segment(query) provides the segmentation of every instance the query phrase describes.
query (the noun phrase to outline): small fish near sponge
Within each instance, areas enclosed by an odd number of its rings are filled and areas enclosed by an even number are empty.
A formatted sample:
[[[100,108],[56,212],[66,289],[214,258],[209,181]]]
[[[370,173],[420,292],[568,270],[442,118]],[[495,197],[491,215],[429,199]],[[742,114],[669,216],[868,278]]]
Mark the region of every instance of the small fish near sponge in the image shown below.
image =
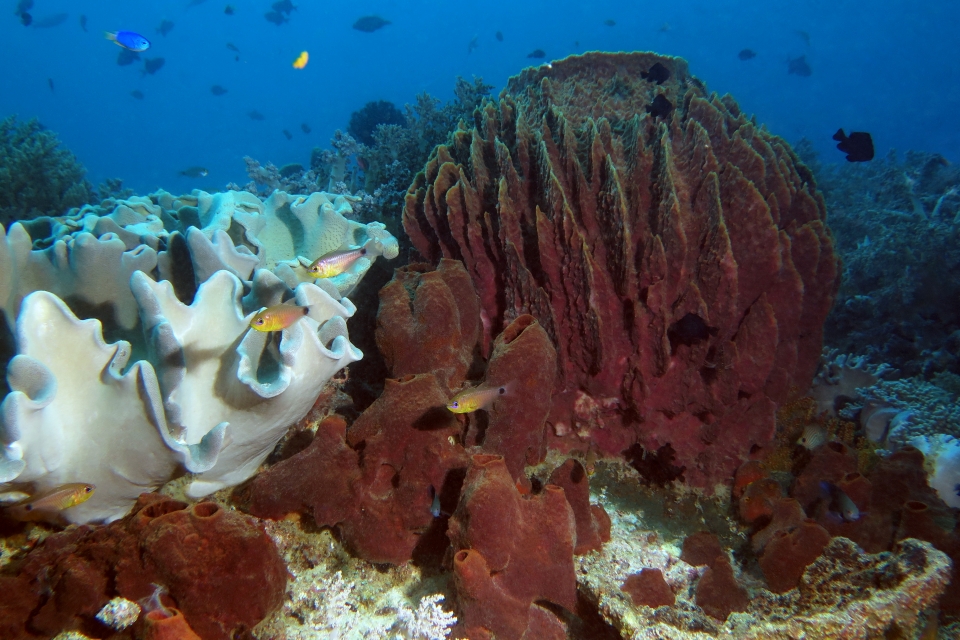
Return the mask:
[[[602,455],[617,456],[637,443],[649,451],[671,444],[688,483],[705,488],[728,482],[754,448],[773,449],[776,407],[810,385],[820,357],[824,324],[841,281],[838,260],[826,221],[826,207],[813,177],[786,142],[758,125],[730,97],[711,94],[682,59],[644,52],[612,53],[592,52],[529,68],[509,80],[498,101],[486,102],[476,112],[476,126],[454,132],[447,144],[437,146],[406,194],[402,223],[414,247],[431,263],[444,258],[461,260],[473,280],[485,318],[481,351],[487,357],[495,336],[521,314],[533,314],[556,348],[560,385],[551,398],[551,421],[570,425]],[[605,408],[591,424],[577,414],[584,399]]]

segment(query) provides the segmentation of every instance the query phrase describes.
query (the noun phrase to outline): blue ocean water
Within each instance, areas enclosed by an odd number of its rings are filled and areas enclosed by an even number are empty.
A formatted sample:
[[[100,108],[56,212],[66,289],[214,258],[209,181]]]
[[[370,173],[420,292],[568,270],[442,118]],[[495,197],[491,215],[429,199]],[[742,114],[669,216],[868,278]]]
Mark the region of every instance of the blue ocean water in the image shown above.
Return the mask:
[[[687,0],[655,3],[535,1],[470,4],[417,0],[372,0],[342,4],[301,0],[285,25],[268,23],[269,0],[233,0],[234,15],[225,15],[225,0],[101,1],[36,0],[30,11],[35,23],[25,27],[14,13],[17,2],[7,0],[0,15],[0,116],[39,117],[87,167],[92,183],[116,176],[140,194],[162,187],[175,193],[195,187],[217,190],[230,181],[245,182],[243,155],[278,164],[308,161],[313,146],[325,147],[336,128],[345,129],[351,113],[371,100],[386,99],[403,106],[423,91],[449,100],[456,76],[480,76],[499,90],[510,76],[539,61],[526,58],[529,52],[542,48],[548,60],[591,50],[647,50],[687,58],[692,73],[720,93],[730,92],[747,112],[792,143],[808,137],[826,161],[843,161],[830,136],[839,128],[872,132],[879,157],[891,149],[938,152],[954,162],[960,159],[960,66],[949,62],[960,59],[960,3],[942,0],[924,2],[835,0]],[[103,38],[103,31],[132,30],[147,36],[153,44],[140,58],[164,58],[166,64],[154,74],[143,74],[143,62],[118,66],[119,47]],[[371,34],[351,28],[357,17],[378,14],[392,23]],[[808,78],[787,73],[788,61],[804,55],[813,72]],[[195,164],[209,168],[209,177],[192,179],[177,174]],[[296,70],[291,64],[304,49],[311,55],[307,68]],[[45,19],[65,12],[67,19],[54,27],[37,27]],[[166,37],[155,30],[164,19],[175,23]],[[737,53],[748,47],[757,57],[741,62]],[[228,89],[222,97],[211,94],[213,84]],[[246,115],[254,109],[266,117],[259,122]],[[130,96],[135,89],[144,93],[142,101]]]

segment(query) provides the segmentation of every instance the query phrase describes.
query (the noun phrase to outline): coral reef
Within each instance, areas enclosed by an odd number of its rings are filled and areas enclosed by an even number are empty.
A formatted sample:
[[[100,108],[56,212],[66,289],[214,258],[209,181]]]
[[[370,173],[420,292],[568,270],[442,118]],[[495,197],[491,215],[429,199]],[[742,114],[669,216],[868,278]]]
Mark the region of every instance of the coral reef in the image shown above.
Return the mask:
[[[643,53],[615,54],[590,53],[528,70],[510,80],[498,103],[487,103],[475,116],[472,129],[457,131],[450,142],[437,148],[407,194],[403,221],[415,248],[431,262],[443,257],[463,260],[479,293],[484,316],[483,354],[489,353],[493,337],[522,313],[536,316],[558,350],[561,387],[553,402],[551,424],[574,425],[584,396],[598,408],[590,428],[575,424],[578,437],[592,441],[602,453],[617,454],[638,441],[649,452],[671,444],[687,481],[701,487],[727,481],[752,448],[772,442],[775,405],[809,386],[821,351],[822,325],[838,285],[838,265],[824,220],[825,209],[812,177],[784,141],[755,126],[729,97],[708,96],[682,60]],[[656,63],[668,73],[662,85],[640,78]],[[651,106],[655,99],[673,106],[666,115]]]
[[[842,351],[864,355],[899,369],[904,375],[929,377],[944,370],[960,375],[960,312],[954,302],[960,293],[960,171],[937,154],[908,152],[901,161],[893,151],[889,156],[865,163],[822,166],[813,155],[807,160],[814,168],[829,209],[831,229],[836,233],[838,251],[843,259],[843,279],[835,307],[825,327],[827,342]]]
[[[289,427],[307,414],[329,377],[363,355],[347,340],[346,321],[356,309],[346,297],[378,255],[396,255],[396,240],[378,224],[363,225],[344,218],[350,202],[318,193],[305,198],[275,192],[267,203],[242,192],[174,197],[161,191],[151,197],[107,202],[63,217],[40,219],[0,234],[0,306],[15,331],[15,355],[5,370],[11,391],[2,403],[0,489],[42,491],[69,482],[91,482],[98,487],[92,499],[62,514],[70,522],[111,521],[124,515],[140,492],[154,489],[184,470],[197,473],[187,492],[195,497],[241,482],[253,474]],[[328,281],[300,282],[304,263],[328,251],[355,246],[364,246],[368,253],[350,270]],[[290,299],[309,310],[305,316],[276,336],[248,329],[253,312]]]
[[[374,145],[374,134],[377,128],[382,125],[397,125],[402,126],[408,124],[404,115],[392,102],[382,100],[369,102],[362,108],[352,113],[347,130],[354,138],[362,144],[369,146]]]
[[[280,607],[287,579],[286,569],[272,541],[251,518],[227,510],[210,501],[191,506],[156,494],[143,494],[129,517],[100,528],[85,526],[50,535],[24,558],[15,576],[0,576],[6,594],[17,593],[17,598],[5,598],[0,610],[0,628],[9,640],[50,637],[64,630],[78,630],[98,636],[109,629],[97,614],[116,597],[136,602],[154,592],[153,582],[166,588],[186,622],[202,638],[212,640],[232,638],[240,631],[249,630]],[[158,632],[155,639],[172,637]]]
[[[20,123],[14,115],[0,121],[0,225],[8,225],[19,219],[28,219],[43,215],[58,215],[73,207],[78,207],[94,199],[93,187],[84,178],[86,170],[71,152],[61,147],[58,137],[34,119]]]

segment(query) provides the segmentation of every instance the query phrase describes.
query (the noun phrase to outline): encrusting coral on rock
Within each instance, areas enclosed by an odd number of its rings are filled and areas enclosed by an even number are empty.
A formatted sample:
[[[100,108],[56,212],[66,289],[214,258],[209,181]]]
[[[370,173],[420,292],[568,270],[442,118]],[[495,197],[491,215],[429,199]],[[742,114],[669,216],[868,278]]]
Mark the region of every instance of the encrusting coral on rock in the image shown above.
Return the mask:
[[[617,454],[637,442],[650,452],[670,443],[689,483],[704,487],[726,481],[752,448],[772,442],[776,404],[809,387],[819,359],[823,323],[838,286],[838,268],[821,198],[810,174],[783,140],[754,125],[729,97],[709,96],[682,60],[647,53],[591,53],[528,69],[511,79],[497,102],[488,102],[475,112],[473,128],[457,131],[449,144],[439,146],[407,194],[403,225],[417,250],[431,262],[443,257],[463,260],[480,297],[484,321],[483,353],[488,354],[493,337],[519,315],[530,313],[540,322],[558,350],[561,386],[553,401],[550,422],[569,426],[604,453]],[[577,425],[576,403],[585,396],[601,407],[593,425]],[[640,79],[658,64],[665,79]]]

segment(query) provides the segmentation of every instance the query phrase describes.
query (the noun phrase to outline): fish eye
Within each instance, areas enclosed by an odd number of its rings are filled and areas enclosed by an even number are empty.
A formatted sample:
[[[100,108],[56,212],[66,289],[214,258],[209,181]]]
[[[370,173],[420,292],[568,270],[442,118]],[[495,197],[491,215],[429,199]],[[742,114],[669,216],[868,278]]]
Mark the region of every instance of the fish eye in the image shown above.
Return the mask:
[[[451,406],[454,408],[459,408],[459,402],[455,401],[451,403]],[[959,484],[958,486],[960,486]]]
[[[498,389],[498,393],[501,395],[503,395],[504,394],[506,390],[505,387],[501,387]]]
[[[255,320],[255,324],[259,326],[262,326],[264,323],[264,319],[262,318],[258,318]]]
[[[84,487],[84,493],[88,493],[92,492],[93,488],[94,487],[88,486]]]

